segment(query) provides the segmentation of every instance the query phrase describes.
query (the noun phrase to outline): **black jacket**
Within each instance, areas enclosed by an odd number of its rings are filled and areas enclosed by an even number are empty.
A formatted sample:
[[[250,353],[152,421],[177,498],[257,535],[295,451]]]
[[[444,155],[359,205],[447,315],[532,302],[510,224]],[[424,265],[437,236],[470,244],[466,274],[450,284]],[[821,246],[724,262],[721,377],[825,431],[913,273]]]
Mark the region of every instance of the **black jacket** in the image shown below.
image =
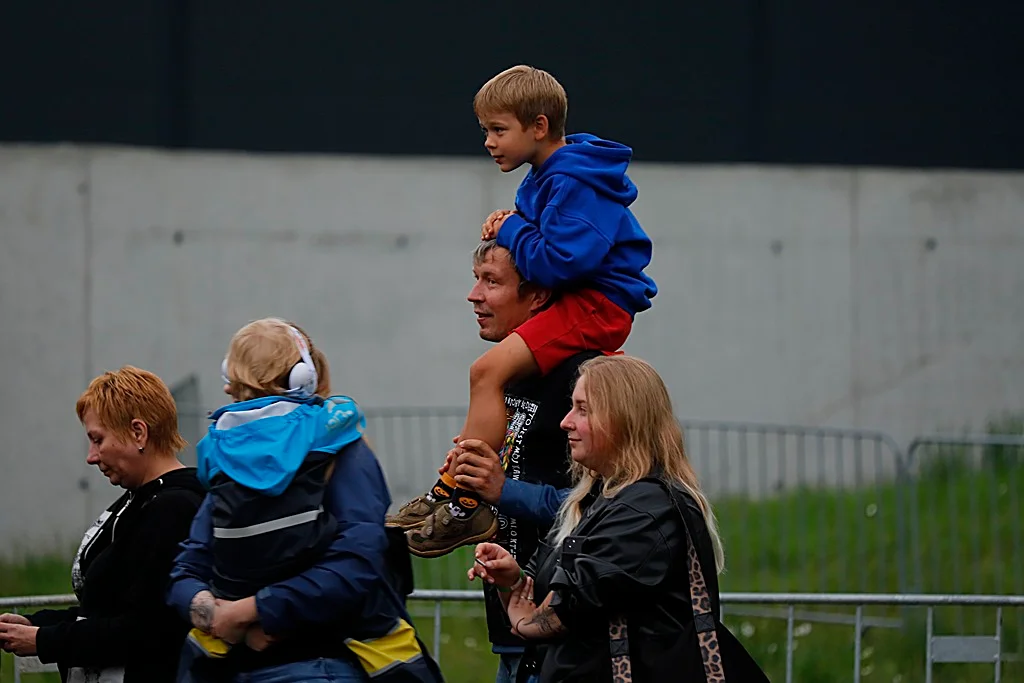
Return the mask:
[[[552,549],[550,536],[531,561],[528,573],[536,574],[535,598],[539,604],[550,590],[555,590],[552,608],[568,630],[561,640],[537,647],[542,682],[580,681],[595,682],[611,681],[608,624],[613,615],[622,614],[627,617],[629,646],[634,682],[704,681],[703,665],[697,644],[689,590],[686,537],[682,520],[665,487],[649,478],[626,487],[613,499],[605,499],[596,488],[587,499],[584,515],[571,537],[583,539],[576,554],[564,559],[561,549]],[[714,613],[719,614],[719,591],[712,544],[697,502],[677,489],[677,500],[695,541]]]
[[[338,523],[323,506],[330,466],[335,457],[333,453],[311,452],[284,492],[277,496],[266,495],[236,482],[221,473],[212,480],[209,494],[212,504],[211,513],[214,533],[210,540],[210,549],[215,565],[209,588],[217,598],[237,600],[254,595],[264,587],[293,577],[307,570],[322,556],[336,536]],[[281,524],[304,516],[304,521]]]
[[[125,683],[157,683],[174,681],[182,643],[189,628],[163,600],[173,561],[205,493],[192,468],[174,470],[132,492],[125,492],[100,519],[98,528],[90,529],[76,559],[76,590],[80,605],[66,610],[43,610],[28,617],[38,627],[36,652],[43,662],[57,662],[65,679],[68,667],[125,667]]]
[[[546,375],[533,375],[508,387],[505,393],[507,424],[506,442],[501,452],[505,465],[505,474],[508,479],[568,490],[572,485],[566,432],[559,425],[572,406],[571,394],[581,363],[601,354],[595,351],[586,351],[573,356]],[[499,501],[499,528],[497,542],[505,548],[524,566],[532,557],[540,542],[547,534],[554,517],[546,519],[510,516]],[[527,643],[510,633],[500,595],[486,582],[484,588],[489,638],[496,647],[521,648]]]

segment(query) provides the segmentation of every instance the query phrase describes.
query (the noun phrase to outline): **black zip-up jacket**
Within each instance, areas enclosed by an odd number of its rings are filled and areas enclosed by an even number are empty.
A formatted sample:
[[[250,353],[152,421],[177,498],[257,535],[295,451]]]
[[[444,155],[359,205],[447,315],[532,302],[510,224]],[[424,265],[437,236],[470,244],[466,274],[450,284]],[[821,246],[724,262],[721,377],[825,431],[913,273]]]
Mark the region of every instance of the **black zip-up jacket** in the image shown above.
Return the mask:
[[[66,610],[44,610],[27,617],[37,627],[37,653],[42,662],[57,662],[65,681],[68,667],[125,667],[124,683],[169,683],[174,681],[182,644],[189,628],[163,600],[171,567],[205,493],[191,467],[168,472],[159,478],[121,496],[109,508],[94,536],[84,542],[77,561],[82,584],[76,589],[80,605]]]

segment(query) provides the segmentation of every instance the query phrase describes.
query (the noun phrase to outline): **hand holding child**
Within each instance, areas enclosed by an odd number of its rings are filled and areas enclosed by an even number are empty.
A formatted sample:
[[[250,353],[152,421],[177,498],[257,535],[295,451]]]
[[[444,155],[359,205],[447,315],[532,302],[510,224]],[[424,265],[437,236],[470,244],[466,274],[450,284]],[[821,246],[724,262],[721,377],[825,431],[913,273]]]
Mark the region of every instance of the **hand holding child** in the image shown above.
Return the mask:
[[[211,625],[211,634],[231,644],[235,644],[246,639],[248,629],[259,620],[254,596],[236,601],[215,599],[215,608]]]
[[[259,652],[264,650],[276,641],[276,638],[265,633],[261,625],[257,623],[249,627],[245,635],[245,640],[246,646],[255,651]]]

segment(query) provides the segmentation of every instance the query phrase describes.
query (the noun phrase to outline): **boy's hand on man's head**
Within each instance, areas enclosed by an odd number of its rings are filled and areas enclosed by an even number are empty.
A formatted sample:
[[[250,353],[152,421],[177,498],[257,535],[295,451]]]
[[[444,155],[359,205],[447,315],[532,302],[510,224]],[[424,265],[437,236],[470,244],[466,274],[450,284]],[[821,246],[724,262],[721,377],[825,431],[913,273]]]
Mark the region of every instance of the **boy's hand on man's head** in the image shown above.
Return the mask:
[[[482,227],[481,240],[495,239],[501,226],[507,218],[515,212],[514,210],[496,210],[490,214],[483,224]]]

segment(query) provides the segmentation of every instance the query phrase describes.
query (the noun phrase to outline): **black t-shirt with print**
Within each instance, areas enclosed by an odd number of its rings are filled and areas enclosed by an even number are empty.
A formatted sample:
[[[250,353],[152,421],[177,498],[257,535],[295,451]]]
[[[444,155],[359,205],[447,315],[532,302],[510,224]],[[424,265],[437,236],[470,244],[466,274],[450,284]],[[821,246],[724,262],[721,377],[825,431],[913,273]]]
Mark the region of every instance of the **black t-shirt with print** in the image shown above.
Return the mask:
[[[571,393],[582,362],[601,354],[592,350],[575,355],[544,376],[535,375],[509,386],[505,393],[508,426],[501,454],[507,478],[536,484],[546,484],[562,490],[571,486],[567,434],[559,425],[571,408]],[[510,551],[521,566],[525,567],[537,548],[539,540],[548,534],[551,524],[541,526],[527,520],[515,519],[499,514],[498,543]],[[496,591],[485,584],[485,599],[489,636],[492,643],[499,646],[524,646],[524,641],[512,635],[506,614]]]

